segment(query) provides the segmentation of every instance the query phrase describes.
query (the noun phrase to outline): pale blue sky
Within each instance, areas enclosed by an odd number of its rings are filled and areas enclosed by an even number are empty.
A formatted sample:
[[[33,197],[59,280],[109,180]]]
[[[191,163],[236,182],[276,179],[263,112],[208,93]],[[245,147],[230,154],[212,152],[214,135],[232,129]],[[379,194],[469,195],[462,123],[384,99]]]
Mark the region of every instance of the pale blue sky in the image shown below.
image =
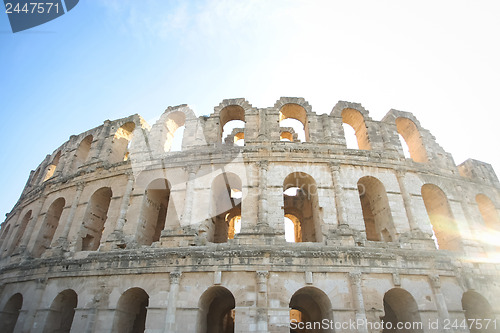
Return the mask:
[[[170,105],[189,104],[198,115],[208,114],[225,98],[245,97],[255,107],[271,107],[280,96],[304,97],[318,113],[330,112],[338,100],[358,102],[369,110],[372,118],[379,120],[392,108],[413,112],[424,127],[430,130],[444,149],[452,153],[457,164],[470,157],[490,162],[500,174],[498,141],[500,70],[500,3],[496,1],[372,1],[314,1],[254,0],[240,1],[82,0],[72,11],[49,23],[24,32],[11,34],[6,13],[0,13],[0,133],[2,162],[0,168],[0,220],[15,204],[31,170],[73,134],[77,134],[99,125],[106,119],[115,119],[138,113],[151,123]]]

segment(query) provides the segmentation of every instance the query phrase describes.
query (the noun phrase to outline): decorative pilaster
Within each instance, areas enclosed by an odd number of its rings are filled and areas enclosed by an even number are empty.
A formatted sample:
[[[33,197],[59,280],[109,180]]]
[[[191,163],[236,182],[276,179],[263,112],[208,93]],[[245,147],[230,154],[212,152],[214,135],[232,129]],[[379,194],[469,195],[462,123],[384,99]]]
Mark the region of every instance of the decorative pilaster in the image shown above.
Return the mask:
[[[176,331],[175,325],[177,302],[179,287],[180,280],[182,273],[180,272],[170,272],[170,288],[168,298],[166,318],[166,323],[164,331],[165,333],[172,332]]]
[[[268,305],[267,292],[267,284],[269,275],[269,271],[256,271],[257,281],[257,300],[256,304],[257,308],[257,332],[268,332],[268,314],[267,309]]]
[[[63,230],[62,234],[57,241],[56,246],[61,246],[64,251],[66,251],[69,243],[68,238],[69,234],[74,218],[83,190],[85,186],[85,182],[81,182],[77,184],[76,193],[75,194],[66,223]]]
[[[438,313],[438,316],[441,322],[446,319],[450,319],[450,315],[449,314],[444,296],[441,291],[441,285],[439,275],[429,275],[429,279],[432,289],[433,293],[435,297],[435,301]],[[452,328],[449,332],[453,332]]]
[[[332,175],[334,189],[335,197],[335,203],[337,214],[338,225],[341,226],[345,225],[346,226],[348,225],[344,205],[344,197],[343,188],[341,184],[340,175],[340,165],[335,162],[331,162],[329,165]]]
[[[259,209],[257,226],[269,226],[267,216],[268,212],[267,189],[267,173],[269,165],[269,161],[265,160],[257,162],[259,169]]]
[[[11,241],[13,237],[12,235],[15,230],[15,228],[11,227],[7,234],[6,234],[4,239],[0,242],[0,257],[3,256],[4,251]],[[12,226],[13,226],[18,223],[18,221],[21,215],[21,209],[18,209],[14,216],[10,218],[11,220],[16,222],[12,222]],[[5,230],[2,230],[3,233],[5,233]],[[7,223],[8,219],[7,221],[3,223]]]
[[[266,109],[260,109],[259,112],[259,136],[258,134],[259,139],[263,140],[267,140],[268,139],[266,121]]]
[[[351,281],[352,293],[356,314],[356,321],[366,322],[367,320],[361,284],[362,273],[358,271],[359,272],[355,272],[349,273],[350,283]],[[366,325],[362,325],[358,328],[358,332],[363,333],[368,333],[368,329],[367,329]]]
[[[331,143],[333,135],[332,134],[331,122],[329,117],[328,114],[323,114],[319,117],[321,117],[321,123],[322,121],[324,136],[323,141],[327,143]]]
[[[41,211],[44,205],[47,196],[42,194],[39,200],[39,204],[37,209],[36,210],[32,215],[32,217],[28,224],[25,234],[22,240],[22,242],[19,248],[18,253],[22,253],[24,252],[25,257],[29,256],[27,249],[30,240],[34,229],[39,220]]]
[[[27,311],[21,310],[18,319],[18,323],[22,323],[21,328],[19,331],[24,332],[31,332],[34,326],[34,322],[36,317],[36,313],[40,307],[40,305],[45,289],[47,285],[47,278],[41,278],[36,280],[36,285],[35,290],[29,301],[30,305]]]
[[[134,172],[130,171],[126,173],[128,177],[128,181],[126,187],[125,192],[123,196],[120,208],[120,212],[119,216],[114,232],[116,239],[123,239],[123,228],[126,222],[126,216],[128,209],[133,188],[135,178],[133,173]]]
[[[457,197],[462,198],[459,202],[460,202],[464,215],[465,219],[467,223],[465,225],[468,227],[466,231],[469,236],[469,239],[464,239],[462,236],[462,242],[464,246],[474,246],[470,240],[476,240],[481,238],[481,236],[477,234],[478,228],[473,225],[474,221],[471,212],[469,208],[469,204],[470,200],[468,195],[461,185],[457,185],[457,189],[459,194]],[[464,229],[463,226],[460,226],[460,229]],[[471,228],[467,226],[473,226]],[[464,230],[459,230],[460,232]]]
[[[188,173],[188,180],[186,186],[185,202],[184,211],[182,218],[182,225],[186,226],[190,226],[191,224],[192,210],[193,206],[194,196],[195,180],[196,174],[200,167],[199,165],[192,165],[185,168]]]
[[[404,173],[401,169],[397,169],[396,171],[396,175],[400,190],[403,200],[407,217],[411,231],[419,231],[419,228],[413,213],[412,208],[411,198],[409,193],[408,192],[404,183]]]

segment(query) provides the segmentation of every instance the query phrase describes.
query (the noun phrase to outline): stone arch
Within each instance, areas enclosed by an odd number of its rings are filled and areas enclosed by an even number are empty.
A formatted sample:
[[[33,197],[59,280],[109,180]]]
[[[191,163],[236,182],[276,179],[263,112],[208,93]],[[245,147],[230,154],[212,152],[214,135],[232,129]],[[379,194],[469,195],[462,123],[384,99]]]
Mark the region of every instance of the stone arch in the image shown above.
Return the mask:
[[[29,235],[24,235],[28,224],[32,218],[32,210],[29,210],[29,211],[25,213],[19,225],[19,227],[15,234],[13,241],[11,244],[10,250],[8,252],[9,254],[13,252],[20,244],[23,237],[29,237]]]
[[[197,333],[234,333],[235,314],[234,312],[235,304],[235,299],[232,293],[224,287],[220,286],[212,286],[205,291],[200,298],[198,306]]]
[[[144,332],[146,326],[147,308],[149,304],[149,296],[142,288],[131,288],[124,292],[119,299],[116,307],[112,331],[118,333],[135,333]]]
[[[10,297],[0,314],[0,331],[6,333],[13,333],[18,319],[19,314],[23,304],[23,297],[20,293],[16,293]]]
[[[407,145],[409,150],[410,156],[415,162],[424,163],[428,162],[428,158],[426,150],[419,130],[415,123],[411,120],[407,118],[403,117],[399,117],[395,120],[398,133],[402,136]]]
[[[115,163],[123,161],[128,159],[128,147],[133,135],[133,132],[136,126],[134,122],[127,122],[121,126],[115,133],[113,137],[111,146],[111,150],[109,158],[110,163]]]
[[[489,228],[499,230],[500,228],[500,219],[495,206],[491,200],[486,195],[482,194],[478,194],[475,199],[479,210],[485,224]]]
[[[91,147],[93,140],[93,135],[89,135],[82,139],[75,153],[73,160],[73,164],[71,168],[71,172],[76,172],[80,166],[82,166],[86,161],[88,157]]]
[[[434,235],[436,239],[438,248],[455,251],[459,250],[461,247],[460,235],[446,195],[439,187],[433,184],[424,184],[421,189],[421,192],[425,207],[431,223]]]
[[[56,230],[59,224],[60,218],[62,214],[65,204],[65,198],[58,198],[50,205],[46,213],[45,218],[38,236],[33,249],[33,257],[39,257],[49,248],[51,244]]]
[[[220,131],[221,135],[220,138],[222,142],[225,142],[227,136],[231,135],[239,134],[240,140],[244,140],[245,116],[245,110],[242,106],[238,105],[228,105],[223,108],[219,113],[220,121]],[[232,142],[236,142],[236,138],[234,138]]]
[[[357,185],[362,209],[366,232],[366,238],[370,241],[381,241],[390,242],[396,240],[396,231],[394,226],[393,219],[386,191],[384,186],[381,181],[374,177],[370,176],[365,176],[358,181]]]
[[[145,191],[141,213],[140,221],[137,232],[137,243],[141,245],[150,245],[154,242],[159,241],[161,233],[165,226],[170,198],[170,192],[171,186],[167,179],[163,178],[159,178],[150,182]]]
[[[469,323],[473,321],[485,325],[488,319],[493,321],[495,318],[492,308],[490,304],[485,297],[475,291],[469,290],[463,294],[461,302],[465,317]],[[493,326],[490,322],[488,329],[480,329],[475,325],[471,325],[470,330],[471,333],[488,332],[494,332]]]
[[[285,239],[289,242],[302,242],[302,232],[301,228],[300,219],[296,216],[293,214],[285,214]]]
[[[371,146],[368,134],[368,131],[366,126],[364,117],[361,112],[355,109],[351,108],[346,108],[342,110],[341,115],[343,124],[347,124],[349,126],[354,130],[358,147],[358,149],[365,150],[371,150]]]
[[[404,289],[400,288],[393,288],[386,292],[383,299],[384,309],[384,316],[380,318],[386,323],[392,323],[392,329],[386,325],[382,333],[399,332],[403,332],[412,333],[423,332],[421,319],[416,301],[410,293]],[[397,323],[403,324],[404,328],[398,330],[396,327]]]
[[[172,149],[172,145],[174,141],[174,136],[175,138],[177,133],[183,132],[182,128],[185,127],[186,121],[186,116],[184,112],[178,111],[172,111],[174,112],[169,112],[164,122],[164,126],[166,129],[166,135],[165,142],[163,148],[164,152],[168,152]]]
[[[47,171],[43,181],[45,182],[53,176],[59,163],[61,155],[61,151],[58,151],[50,164],[47,169]]]
[[[314,327],[314,323],[320,323],[326,318],[329,322],[333,319],[331,302],[327,295],[321,290],[315,287],[303,287],[294,293],[290,300],[289,306],[290,308],[290,320],[294,320],[297,322],[303,322],[303,325],[308,325],[305,323],[310,323],[311,329],[304,330],[304,332],[319,333],[328,333],[333,332],[333,330],[327,329],[322,329],[322,327]],[[297,330],[297,332],[302,332],[301,330]]]
[[[300,234],[294,238],[303,242],[318,242],[322,241],[321,226],[319,211],[319,203],[316,183],[313,177],[303,172],[294,172],[285,177],[283,184],[284,216],[290,215],[294,217],[298,220],[293,224],[300,224]]]
[[[51,333],[55,332],[60,333],[70,333],[73,321],[75,312],[78,302],[78,297],[75,291],[71,289],[68,289],[61,292],[56,296],[51,305],[49,311],[44,328],[43,333]]]
[[[289,119],[294,119],[302,124],[302,128],[298,128],[298,132],[296,129],[299,139],[302,135],[304,141],[309,141],[309,129],[306,109],[302,106],[298,104],[294,103],[289,103],[282,105],[279,111],[279,117],[280,127],[293,127],[293,123],[288,124],[282,121]]]
[[[112,196],[111,188],[107,187],[103,187],[94,192],[89,201],[83,221],[81,235],[81,251],[94,251],[98,249],[107,218],[108,211]]]
[[[293,135],[292,131],[284,130],[282,130],[280,134],[280,141],[285,141],[294,142],[294,133]]]
[[[242,186],[242,182],[239,176],[231,172],[225,172],[220,174],[212,180],[211,193],[211,203],[210,207],[213,225],[208,229],[207,239],[215,243],[220,243],[227,242],[230,233],[234,235],[234,230],[229,229],[231,220],[236,217],[241,217]]]

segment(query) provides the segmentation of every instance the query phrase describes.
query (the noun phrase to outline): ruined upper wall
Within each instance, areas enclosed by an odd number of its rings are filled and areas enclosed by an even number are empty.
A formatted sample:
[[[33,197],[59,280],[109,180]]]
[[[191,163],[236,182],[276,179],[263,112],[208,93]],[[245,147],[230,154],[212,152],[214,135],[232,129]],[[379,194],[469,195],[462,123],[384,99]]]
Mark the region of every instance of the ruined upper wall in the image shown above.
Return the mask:
[[[243,98],[223,100],[209,116],[197,117],[187,105],[168,107],[153,126],[148,125],[141,116],[136,115],[112,121],[107,120],[100,126],[72,137],[50,155],[31,173],[20,198],[5,221],[9,221],[16,211],[39,198],[41,194],[56,190],[58,184],[71,184],[71,180],[78,182],[86,181],[100,170],[119,170],[116,174],[131,173],[138,175],[149,170],[160,170],[174,166],[180,167],[195,162],[206,164],[226,163],[239,154],[245,159],[252,160],[252,155],[263,151],[278,158],[284,154],[290,159],[296,158],[314,161],[351,165],[368,165],[402,170],[440,177],[444,176],[466,181],[472,181],[480,186],[500,188],[497,176],[490,165],[470,159],[457,167],[452,158],[436,141],[434,136],[422,126],[413,114],[392,109],[381,121],[374,121],[362,104],[340,101],[334,106],[330,114],[317,114],[303,98],[282,97],[270,108],[256,108]],[[346,124],[354,129],[359,149],[348,149],[344,128]],[[171,151],[173,142],[184,127],[180,151]],[[411,157],[406,159],[400,139],[400,135],[409,146]],[[224,125],[238,120],[238,125],[224,133]],[[296,122],[294,128],[284,122],[291,119]]]
[[[498,185],[498,179],[490,165],[469,159],[457,168],[451,155],[440,146],[430,132],[421,126],[416,117],[412,113],[391,109],[381,121],[376,121],[371,118],[368,111],[359,103],[340,101],[334,106],[330,114],[316,114],[304,98],[282,97],[270,108],[256,108],[243,98],[223,100],[209,117],[197,117],[187,104],[168,108],[151,128],[140,116],[136,115],[112,121],[106,120],[103,125],[77,135],[71,136],[69,140],[55,150],[31,173],[23,192],[23,197],[50,179],[63,178],[70,178],[86,170],[91,166],[101,165],[108,166],[125,161],[119,153],[117,157],[113,150],[115,136],[124,124],[130,123],[134,124],[126,149],[135,160],[145,163],[173,154],[170,150],[177,130],[185,125],[181,153],[199,147],[227,145],[233,144],[237,129],[222,141],[224,125],[233,120],[243,121],[244,148],[262,144],[287,145],[301,145],[304,149],[327,146],[336,153],[352,155],[352,149],[347,149],[343,124],[348,124],[354,128],[359,146],[358,154],[364,154],[369,158],[373,158],[373,152],[377,152],[381,158],[399,160],[409,165],[431,169],[438,168],[443,172],[447,172],[488,184]],[[306,138],[301,142],[297,140],[297,134],[288,126],[280,126],[280,120],[289,118],[297,120],[302,123]],[[398,135],[403,133],[412,154],[412,147],[415,155],[410,158],[405,157]],[[87,137],[90,148],[84,161],[78,161],[78,150]],[[283,143],[279,136],[285,132],[294,142]]]

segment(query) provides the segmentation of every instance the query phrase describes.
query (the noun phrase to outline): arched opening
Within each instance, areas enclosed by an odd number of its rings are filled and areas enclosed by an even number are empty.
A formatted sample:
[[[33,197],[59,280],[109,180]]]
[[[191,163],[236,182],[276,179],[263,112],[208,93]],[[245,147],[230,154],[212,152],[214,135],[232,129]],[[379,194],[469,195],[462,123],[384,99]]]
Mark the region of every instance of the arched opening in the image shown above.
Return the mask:
[[[321,324],[325,318],[329,322],[333,319],[331,305],[331,303],[327,295],[322,291],[314,287],[304,287],[295,292],[290,301],[290,323],[294,320],[296,324],[296,329],[291,325],[290,332],[303,333],[301,332],[320,333],[334,332],[332,330],[323,328]],[[300,330],[301,326],[308,329]],[[303,324],[298,324],[300,322]]]
[[[289,103],[282,106],[279,113],[279,127],[292,127],[298,136],[298,140],[302,142],[309,141],[309,131],[308,126],[307,113],[305,109],[301,106],[297,104],[293,103]]]
[[[81,141],[76,151],[74,156],[72,168],[71,167],[72,172],[76,172],[80,166],[82,166],[86,161],[90,151],[93,140],[93,136],[92,135],[88,135]]]
[[[241,106],[237,105],[230,105],[225,107],[221,110],[219,115],[220,119],[221,133],[221,141],[227,143],[232,143],[236,144],[238,141],[238,145],[244,145],[245,114],[245,110]],[[238,135],[238,138],[235,136]]]
[[[465,312],[465,317],[469,323],[473,323],[470,328],[470,333],[489,332],[496,332],[496,328],[492,322],[495,318],[492,308],[488,301],[480,294],[474,291],[468,291],[463,294],[462,299],[462,308]],[[490,322],[487,328],[486,323]],[[479,324],[480,323],[482,327],[481,327],[475,323]]]
[[[128,147],[129,143],[132,138],[134,129],[135,129],[135,124],[132,122],[127,122],[118,129],[115,134],[112,141],[112,146],[111,153],[109,157],[110,163],[115,163],[127,160],[129,152],[128,151]]]
[[[294,137],[291,131],[288,131],[284,130],[286,131],[281,131],[280,137],[280,141],[294,142]]]
[[[137,234],[137,242],[141,245],[150,245],[154,242],[159,241],[161,233],[165,226],[170,196],[170,185],[168,181],[162,178],[163,179],[157,179],[151,182],[146,189],[143,202],[140,221]]]
[[[61,154],[61,151],[58,151],[51,163],[48,167],[47,170],[45,177],[43,181],[45,181],[51,178],[54,174],[59,163],[60,158]]]
[[[23,297],[19,292],[10,297],[3,309],[0,315],[0,331],[6,333],[13,333],[18,319],[19,314],[23,304]]]
[[[358,143],[358,142],[354,128],[351,125],[344,123],[342,125],[346,142],[346,145],[348,149],[360,149]]]
[[[411,156],[409,148],[405,140],[402,135],[398,133],[399,140],[403,150],[403,155],[404,153],[405,158],[411,158]]]
[[[182,148],[182,142],[184,131],[186,118],[185,113],[178,111],[168,114],[167,118],[164,124],[167,132],[166,136],[166,140],[164,146],[164,152],[173,151],[180,151]]]
[[[240,146],[244,146],[244,132],[238,132],[242,129],[238,129],[234,135],[234,145]]]
[[[461,246],[460,236],[447,198],[443,191],[438,187],[432,184],[426,184],[422,186],[421,192],[428,216],[432,225],[433,232],[439,249],[443,249],[455,251],[459,250]]]
[[[321,242],[321,228],[320,221],[318,196],[316,183],[310,175],[300,172],[294,172],[286,177],[283,183],[284,215],[285,220],[290,219],[294,225],[294,240],[297,242]]]
[[[109,187],[105,187],[98,190],[91,196],[85,215],[82,227],[81,240],[81,247],[82,251],[94,251],[98,249],[104,228],[112,195],[112,191]]]
[[[384,185],[376,178],[369,176],[367,176],[360,179],[357,184],[364,220],[367,240],[372,241],[380,241],[391,242],[396,240],[396,231],[394,225],[391,211],[386,191]]]
[[[212,183],[211,192],[211,197],[212,225],[208,231],[208,240],[217,243],[227,242],[231,235],[233,238],[237,231],[234,227],[238,219],[239,223],[241,229],[241,212],[242,190],[242,183],[240,178],[234,173],[224,173],[217,176]],[[231,221],[233,221],[233,227],[231,230]]]
[[[396,124],[398,133],[402,136],[407,145],[409,152],[411,158],[416,162],[424,163],[429,161],[428,159],[425,147],[422,138],[418,129],[414,122],[407,118],[400,117],[395,120]]]
[[[65,198],[57,198],[50,206],[47,212],[41,229],[38,235],[33,251],[33,257],[40,257],[50,246],[56,230],[59,224],[59,221],[65,205]]]
[[[235,298],[229,290],[220,286],[216,286],[210,288],[204,292],[200,299],[197,326],[197,333],[233,333],[235,330],[234,326],[235,320]]]
[[[147,310],[149,303],[149,296],[142,288],[131,288],[122,294],[118,302],[116,307],[112,332],[121,333],[121,332],[132,333],[141,333],[145,331],[146,324]]]
[[[386,323],[391,323],[392,325],[386,324],[382,333],[401,332],[414,333],[423,332],[423,327],[416,301],[408,291],[400,288],[394,288],[385,293],[383,301],[385,316],[380,318]],[[402,329],[397,329],[398,322]]]
[[[298,242],[302,242],[302,233],[300,221],[295,215],[289,214],[285,214],[285,239],[287,242],[291,242],[293,243]]]
[[[500,219],[497,212],[496,208],[492,201],[486,196],[483,194],[478,194],[476,197],[476,202],[484,222],[487,227],[493,229],[500,230]]]
[[[341,113],[343,124],[349,125],[352,129],[347,128],[346,139],[349,148],[357,148],[363,150],[371,150],[371,145],[369,140],[367,128],[364,119],[363,115],[357,110],[349,108],[345,108]],[[357,146],[354,145],[354,139],[352,139],[352,130],[354,130],[354,134],[356,138]],[[346,131],[346,126],[343,126],[345,133]]]
[[[72,324],[75,312],[75,308],[77,307],[78,299],[76,292],[70,289],[67,289],[57,295],[53,301],[49,310],[49,314],[47,318],[43,333],[70,333]]]
[[[11,246],[9,253],[12,253],[20,244],[22,237],[23,237],[26,230],[28,224],[32,217],[32,212],[30,209],[24,216],[19,225],[19,228],[16,233]],[[28,238],[29,235],[24,236]]]

